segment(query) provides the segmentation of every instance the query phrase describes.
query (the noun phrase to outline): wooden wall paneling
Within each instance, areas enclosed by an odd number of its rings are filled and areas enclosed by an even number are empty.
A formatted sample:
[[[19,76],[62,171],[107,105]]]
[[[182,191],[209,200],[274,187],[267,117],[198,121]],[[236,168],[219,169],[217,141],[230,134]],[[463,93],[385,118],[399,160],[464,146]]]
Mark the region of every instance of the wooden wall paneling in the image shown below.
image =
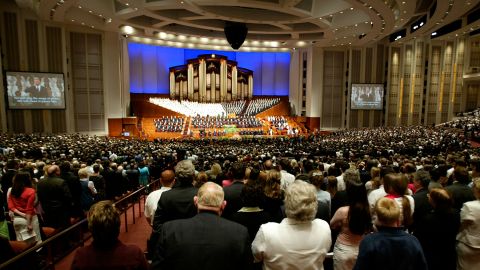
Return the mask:
[[[39,49],[38,28],[38,24],[36,20],[25,20],[26,47],[27,49],[27,57],[28,69],[31,71],[40,71],[40,60]]]

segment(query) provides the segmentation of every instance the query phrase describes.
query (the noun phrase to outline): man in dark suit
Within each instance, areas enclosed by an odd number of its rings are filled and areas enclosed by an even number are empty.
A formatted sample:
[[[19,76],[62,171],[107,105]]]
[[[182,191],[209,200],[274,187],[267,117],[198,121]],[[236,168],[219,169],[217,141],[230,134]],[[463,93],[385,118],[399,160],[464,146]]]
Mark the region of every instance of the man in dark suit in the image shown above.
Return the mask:
[[[460,211],[464,203],[470,201],[474,201],[475,197],[472,190],[468,185],[470,182],[470,178],[467,169],[464,167],[456,166],[453,173],[453,177],[454,183],[444,188],[451,194],[454,202],[454,208]]]
[[[30,97],[44,98],[52,96],[50,92],[45,86],[41,85],[41,82],[39,77],[34,77],[34,85],[31,86],[26,89],[25,90],[26,93],[29,93]]]
[[[194,197],[196,196],[198,189],[193,186],[193,182],[195,175],[195,168],[193,164],[190,160],[182,160],[175,166],[175,180],[177,184],[170,190],[164,192],[160,198],[154,215],[153,230],[150,238],[147,243],[149,255],[153,251],[155,247],[164,223],[172,220],[189,218],[195,216],[197,211],[194,202]]]
[[[228,203],[222,216],[228,219],[230,219],[233,214],[243,207],[241,196],[241,191],[244,186],[245,170],[245,164],[242,162],[236,162],[231,166],[230,170],[233,180],[232,184],[230,186],[224,187],[224,195],[225,199]]]
[[[72,197],[72,205],[71,212],[70,216],[75,217],[83,217],[83,211],[81,207],[81,200],[82,188],[79,177],[74,174],[71,170],[71,163],[67,161],[63,161],[59,166],[61,171],[60,176],[66,183],[69,189],[70,193]]]
[[[47,175],[49,176],[39,181],[37,188],[37,195],[44,211],[44,216],[45,226],[56,228],[63,228],[69,226],[70,222],[69,219],[72,206],[72,198],[67,183],[60,177],[60,169],[58,165],[53,165],[47,169]]]
[[[191,218],[171,221],[163,224],[162,231],[152,263],[152,269],[248,269],[251,262],[253,262],[250,249],[250,242],[247,228],[237,223],[224,219],[220,216],[226,204],[224,197],[223,189],[219,185],[212,182],[207,182],[198,190],[198,195],[193,198],[198,209],[198,214]]]
[[[181,160],[175,168],[176,182],[179,184],[170,190],[163,193],[159,201],[155,214],[153,227],[155,231],[159,232],[162,224],[168,221],[193,217],[196,213],[196,208],[193,201],[194,196],[197,194],[198,189],[192,185],[195,175],[195,168],[193,164],[190,160]]]
[[[428,198],[428,186],[430,182],[430,172],[423,170],[419,170],[414,173],[413,182],[414,186],[416,190],[415,194],[412,196],[414,200],[415,210],[413,214],[413,223],[411,227],[411,232],[412,230],[415,235],[415,231],[419,224],[421,224],[426,215],[432,211],[432,208]]]

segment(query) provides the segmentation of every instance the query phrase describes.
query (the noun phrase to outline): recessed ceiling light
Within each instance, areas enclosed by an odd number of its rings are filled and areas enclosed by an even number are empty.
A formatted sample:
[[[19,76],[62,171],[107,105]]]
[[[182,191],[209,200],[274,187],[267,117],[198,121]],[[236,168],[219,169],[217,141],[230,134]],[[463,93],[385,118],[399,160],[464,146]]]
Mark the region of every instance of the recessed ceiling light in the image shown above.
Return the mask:
[[[80,5],[77,7],[80,9],[82,9],[82,6]]]
[[[87,11],[90,13],[92,13],[92,10]]]
[[[340,11],[340,14],[343,14],[343,11]]]
[[[129,6],[129,3],[125,3],[126,6]]]
[[[355,8],[351,7],[350,6],[350,10],[353,10]]]
[[[75,20],[73,19],[70,21],[75,22]]]
[[[81,25],[85,25],[85,23],[83,22],[81,22]]]
[[[124,33],[129,34],[133,34],[135,30],[134,28],[128,25],[125,26],[124,25],[122,29]]]
[[[403,1],[402,0],[402,4],[405,4],[407,2]]]

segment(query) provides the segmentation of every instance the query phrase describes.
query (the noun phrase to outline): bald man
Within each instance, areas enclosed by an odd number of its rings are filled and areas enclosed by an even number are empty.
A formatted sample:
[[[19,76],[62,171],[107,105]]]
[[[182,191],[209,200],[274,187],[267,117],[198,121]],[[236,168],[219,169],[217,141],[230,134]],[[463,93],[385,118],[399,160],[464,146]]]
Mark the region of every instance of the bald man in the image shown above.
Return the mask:
[[[251,254],[249,237],[247,229],[243,226],[220,217],[227,202],[224,199],[224,193],[222,187],[212,182],[207,182],[198,190],[198,194],[193,199],[198,210],[198,214],[191,218],[171,221],[164,224],[162,228],[160,239],[153,258],[152,269],[247,269],[253,260]]]
[[[164,170],[161,174],[160,182],[162,186],[160,189],[152,192],[147,196],[145,204],[145,216],[150,225],[153,226],[154,215],[157,208],[158,202],[160,199],[163,192],[171,189],[174,183],[175,179],[175,172],[172,170]]]
[[[51,227],[58,229],[64,228],[70,225],[69,221],[72,214],[72,199],[70,191],[65,181],[60,176],[60,168],[56,165],[52,165],[47,170],[48,176],[43,179],[38,183],[37,190],[38,198],[42,206],[44,213],[43,217],[44,221],[44,226]]]

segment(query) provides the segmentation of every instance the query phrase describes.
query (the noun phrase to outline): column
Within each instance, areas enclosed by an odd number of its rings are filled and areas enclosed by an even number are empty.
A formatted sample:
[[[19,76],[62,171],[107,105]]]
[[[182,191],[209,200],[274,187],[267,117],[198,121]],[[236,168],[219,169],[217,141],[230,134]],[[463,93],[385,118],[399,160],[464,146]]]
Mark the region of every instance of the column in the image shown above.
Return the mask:
[[[232,90],[231,88],[232,94],[232,100],[237,100],[238,98],[237,94],[238,90],[237,89],[238,82],[237,81],[237,68],[236,66],[232,66],[232,79],[231,77],[232,83]]]
[[[221,102],[226,101],[227,97],[227,64],[225,59],[221,59],[220,62],[220,95],[221,99],[220,100]]]
[[[174,71],[170,71],[170,97],[171,99],[175,99],[176,97],[175,80],[175,78]]]
[[[198,73],[199,79],[199,90],[200,102],[205,102],[206,100],[206,63],[204,59],[200,59],[199,62],[199,75]]]
[[[194,72],[193,71],[193,64],[188,64],[187,75],[187,88],[189,100],[193,100],[194,87],[193,86],[193,76]]]

